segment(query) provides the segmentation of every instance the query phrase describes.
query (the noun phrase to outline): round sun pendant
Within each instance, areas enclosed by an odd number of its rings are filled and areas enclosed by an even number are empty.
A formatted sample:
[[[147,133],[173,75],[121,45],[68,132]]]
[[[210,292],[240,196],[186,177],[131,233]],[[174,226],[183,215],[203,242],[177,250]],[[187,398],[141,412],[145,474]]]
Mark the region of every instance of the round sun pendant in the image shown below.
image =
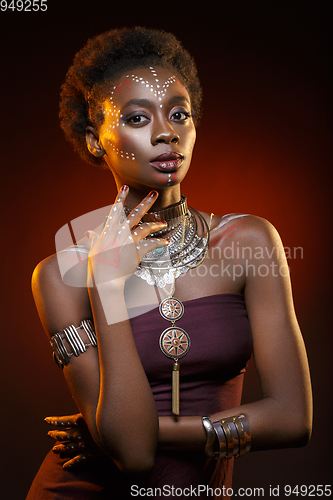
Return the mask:
[[[170,297],[172,298],[167,298],[163,300],[160,304],[159,309],[161,316],[165,319],[171,321],[176,321],[180,319],[183,315],[184,313],[184,307],[181,301],[175,298]]]
[[[188,334],[182,328],[176,327],[170,327],[162,332],[160,339],[160,347],[162,351],[166,356],[175,360],[179,359],[185,356],[188,352],[190,348],[190,339]]]

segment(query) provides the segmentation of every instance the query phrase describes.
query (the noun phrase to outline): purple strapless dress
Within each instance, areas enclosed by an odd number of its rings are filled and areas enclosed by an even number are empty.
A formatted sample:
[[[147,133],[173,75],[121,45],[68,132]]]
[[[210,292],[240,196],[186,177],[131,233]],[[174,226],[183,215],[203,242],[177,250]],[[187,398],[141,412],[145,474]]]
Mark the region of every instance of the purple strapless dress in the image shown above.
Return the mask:
[[[187,355],[180,360],[180,416],[211,414],[240,405],[245,368],[252,352],[252,335],[242,294],[222,294],[208,296],[184,302],[185,312],[183,316],[176,324],[189,334],[191,341],[191,347]],[[150,498],[188,498],[190,490],[185,488],[196,488],[200,485],[209,485],[213,488],[231,487],[233,460],[218,462],[206,459],[203,453],[190,453],[158,452],[153,470],[144,478],[130,478],[121,473],[110,458],[106,457],[87,463],[79,472],[66,472],[61,466],[64,461],[50,451],[35,478],[26,500],[59,500],[72,499],[84,500],[141,498],[137,493],[141,487]],[[138,352],[152,389],[159,415],[164,416],[171,415],[171,374],[173,361],[162,353],[159,347],[159,337],[163,330],[169,327],[171,323],[163,319],[157,308],[131,319],[132,329]],[[157,488],[155,497],[149,493],[153,491],[146,488]],[[173,497],[171,487],[178,489]],[[181,491],[185,492],[183,497]]]

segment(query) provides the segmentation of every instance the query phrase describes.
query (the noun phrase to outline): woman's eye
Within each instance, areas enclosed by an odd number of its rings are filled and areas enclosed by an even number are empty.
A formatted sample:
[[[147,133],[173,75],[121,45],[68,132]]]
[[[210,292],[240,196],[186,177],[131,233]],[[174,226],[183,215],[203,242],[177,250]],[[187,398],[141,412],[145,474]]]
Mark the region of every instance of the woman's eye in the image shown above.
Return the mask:
[[[149,121],[149,119],[147,116],[143,115],[133,115],[135,116],[131,116],[126,120],[130,123],[137,124],[141,124],[147,121]]]
[[[182,121],[186,120],[191,116],[190,113],[189,113],[185,111],[178,111],[174,113],[173,114],[171,118],[178,121]]]

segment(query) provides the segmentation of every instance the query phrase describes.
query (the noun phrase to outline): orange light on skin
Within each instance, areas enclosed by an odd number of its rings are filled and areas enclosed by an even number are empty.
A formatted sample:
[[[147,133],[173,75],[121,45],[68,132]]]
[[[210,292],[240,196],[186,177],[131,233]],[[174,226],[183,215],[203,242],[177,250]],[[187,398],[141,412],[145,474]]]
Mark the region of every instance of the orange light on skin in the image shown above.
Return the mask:
[[[118,130],[120,123],[121,114],[120,110],[113,102],[112,98],[105,100],[103,105],[104,109],[104,116],[112,117],[111,122],[110,120],[106,126],[106,120],[101,127],[101,132],[104,136],[104,140],[107,140],[115,154],[118,154],[122,157],[133,160],[135,159],[134,153],[131,153],[127,151],[124,151],[124,145],[129,145],[129,138],[121,138]],[[119,87],[123,88],[122,84],[126,82],[122,82],[117,88],[118,89]]]

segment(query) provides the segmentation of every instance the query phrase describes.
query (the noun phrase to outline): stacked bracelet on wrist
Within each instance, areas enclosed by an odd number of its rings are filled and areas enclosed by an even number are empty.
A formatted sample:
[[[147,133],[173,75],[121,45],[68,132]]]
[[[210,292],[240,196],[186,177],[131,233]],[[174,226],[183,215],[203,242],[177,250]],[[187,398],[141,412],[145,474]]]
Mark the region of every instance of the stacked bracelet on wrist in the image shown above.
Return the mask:
[[[63,330],[61,333],[57,333],[51,337],[50,341],[53,351],[54,360],[58,366],[62,368],[68,364],[73,355],[77,357],[82,353],[86,352],[86,348],[90,346],[97,347],[97,338],[93,324],[91,320],[82,320],[78,328],[71,325]],[[90,342],[88,343],[84,343],[80,336],[78,330],[83,328]],[[64,343],[64,339],[66,341],[72,352],[68,352]]]
[[[205,447],[205,452],[207,456],[208,457],[212,458],[214,455],[214,448],[215,438],[216,438],[214,429],[209,416],[202,416],[202,422],[206,432],[207,438],[206,444]]]
[[[205,448],[206,456],[215,458],[216,460],[225,458],[228,459],[234,457],[242,456],[251,449],[251,435],[249,425],[244,415],[240,415],[224,418],[215,422],[211,423],[209,416],[203,416],[202,420],[207,436],[207,440]]]

